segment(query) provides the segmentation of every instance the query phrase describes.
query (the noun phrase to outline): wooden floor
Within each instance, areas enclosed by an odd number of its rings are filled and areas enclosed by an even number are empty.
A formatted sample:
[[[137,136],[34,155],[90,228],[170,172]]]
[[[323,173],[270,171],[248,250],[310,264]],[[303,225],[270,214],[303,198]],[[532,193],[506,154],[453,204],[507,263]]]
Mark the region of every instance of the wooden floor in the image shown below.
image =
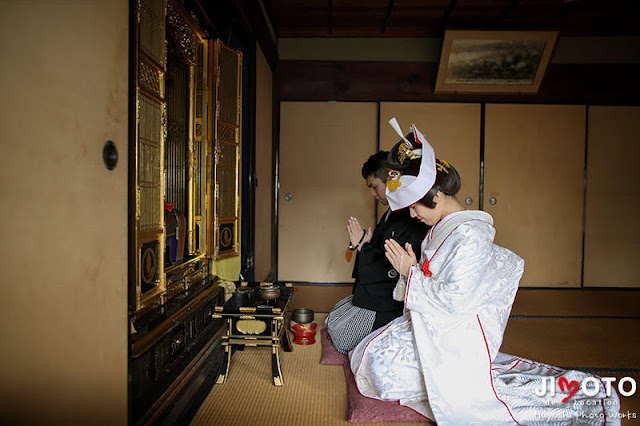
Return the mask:
[[[615,385],[624,377],[631,377],[640,386],[640,291],[630,290],[552,290],[522,289],[518,293],[506,331],[501,351],[557,366],[585,370],[603,377],[616,377]],[[622,425],[640,425],[640,387],[632,397],[621,396],[621,414],[631,413],[636,419],[622,418]]]
[[[640,291],[624,290],[533,290],[523,289],[518,293],[506,331],[501,351],[557,366],[586,370],[605,377],[616,377],[616,383],[623,377],[632,377],[640,386]],[[227,383],[215,386],[193,419],[192,425],[247,425],[251,424],[272,425],[348,425],[347,417],[346,384],[341,367],[319,365],[320,343],[318,334],[316,344],[309,346],[295,346],[292,353],[282,353],[281,361],[285,382],[283,389],[272,386],[270,374],[269,353],[258,348],[251,348],[234,355]],[[621,396],[623,425],[640,424],[640,388],[635,396],[627,397]],[[316,319],[320,325],[327,313],[316,313]],[[626,418],[627,412],[636,418]]]

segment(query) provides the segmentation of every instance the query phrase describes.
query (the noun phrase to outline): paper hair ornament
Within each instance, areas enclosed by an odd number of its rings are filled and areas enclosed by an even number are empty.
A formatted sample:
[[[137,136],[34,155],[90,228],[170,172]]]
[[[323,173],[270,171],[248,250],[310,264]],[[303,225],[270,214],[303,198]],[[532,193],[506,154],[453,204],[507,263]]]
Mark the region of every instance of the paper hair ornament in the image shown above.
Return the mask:
[[[406,207],[420,200],[431,188],[435,182],[436,176],[436,167],[435,154],[433,149],[424,136],[413,124],[411,128],[417,146],[421,144],[421,148],[419,148],[407,140],[402,131],[395,117],[388,121],[391,126],[401,138],[403,142],[400,147],[398,157],[398,161],[402,162],[408,158],[413,159],[421,158],[421,162],[418,176],[404,175],[400,172],[393,170],[389,171],[389,177],[386,190],[387,199],[392,210],[398,210]]]

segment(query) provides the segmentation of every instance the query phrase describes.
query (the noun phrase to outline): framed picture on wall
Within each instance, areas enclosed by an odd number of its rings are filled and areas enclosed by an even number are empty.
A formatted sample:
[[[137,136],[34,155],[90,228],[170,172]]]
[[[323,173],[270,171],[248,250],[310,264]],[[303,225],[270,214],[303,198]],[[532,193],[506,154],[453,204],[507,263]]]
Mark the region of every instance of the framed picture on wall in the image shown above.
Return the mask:
[[[487,31],[447,30],[444,37],[434,93],[506,93],[538,93],[557,38],[558,31]]]

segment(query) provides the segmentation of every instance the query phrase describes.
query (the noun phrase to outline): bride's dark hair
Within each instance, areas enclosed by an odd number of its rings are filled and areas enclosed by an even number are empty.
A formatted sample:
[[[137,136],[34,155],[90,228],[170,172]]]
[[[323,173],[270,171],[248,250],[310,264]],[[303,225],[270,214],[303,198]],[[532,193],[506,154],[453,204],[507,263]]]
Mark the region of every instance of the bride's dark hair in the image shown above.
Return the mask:
[[[456,169],[445,161],[436,159],[436,180],[434,184],[423,198],[417,202],[429,208],[434,208],[437,203],[433,200],[438,191],[439,191],[448,196],[455,196],[461,188],[461,179]]]
[[[420,168],[420,159],[412,159],[401,154],[400,150],[405,144],[404,140],[399,140],[389,152],[387,160],[387,166],[388,168],[399,172],[404,175],[417,176]],[[416,143],[413,133],[411,132],[404,137],[413,145],[413,149],[419,148],[420,144]]]

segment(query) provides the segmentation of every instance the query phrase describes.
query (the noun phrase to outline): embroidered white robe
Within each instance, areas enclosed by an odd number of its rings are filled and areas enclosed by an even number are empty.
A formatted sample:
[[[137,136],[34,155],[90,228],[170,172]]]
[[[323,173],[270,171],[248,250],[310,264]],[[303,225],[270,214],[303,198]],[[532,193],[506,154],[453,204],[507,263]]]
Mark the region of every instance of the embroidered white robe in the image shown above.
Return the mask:
[[[491,215],[480,211],[462,211],[447,216],[430,231],[422,245],[422,261],[428,258],[431,277],[426,276],[419,267],[413,266],[406,281],[399,280],[394,295],[405,302],[405,313],[387,326],[373,332],[350,353],[351,365],[359,391],[365,396],[385,400],[397,400],[441,425],[604,425],[619,425],[619,399],[613,388],[607,397],[605,386],[599,378],[599,391],[592,397],[582,392],[582,380],[594,376],[578,371],[569,371],[498,352],[524,267],[524,261],[512,252],[493,243],[495,232]],[[572,390],[579,385],[577,392],[563,403],[569,392],[563,392],[557,387],[560,377],[565,377]],[[549,389],[541,396],[543,384],[550,388],[549,377],[553,382],[553,392]]]

